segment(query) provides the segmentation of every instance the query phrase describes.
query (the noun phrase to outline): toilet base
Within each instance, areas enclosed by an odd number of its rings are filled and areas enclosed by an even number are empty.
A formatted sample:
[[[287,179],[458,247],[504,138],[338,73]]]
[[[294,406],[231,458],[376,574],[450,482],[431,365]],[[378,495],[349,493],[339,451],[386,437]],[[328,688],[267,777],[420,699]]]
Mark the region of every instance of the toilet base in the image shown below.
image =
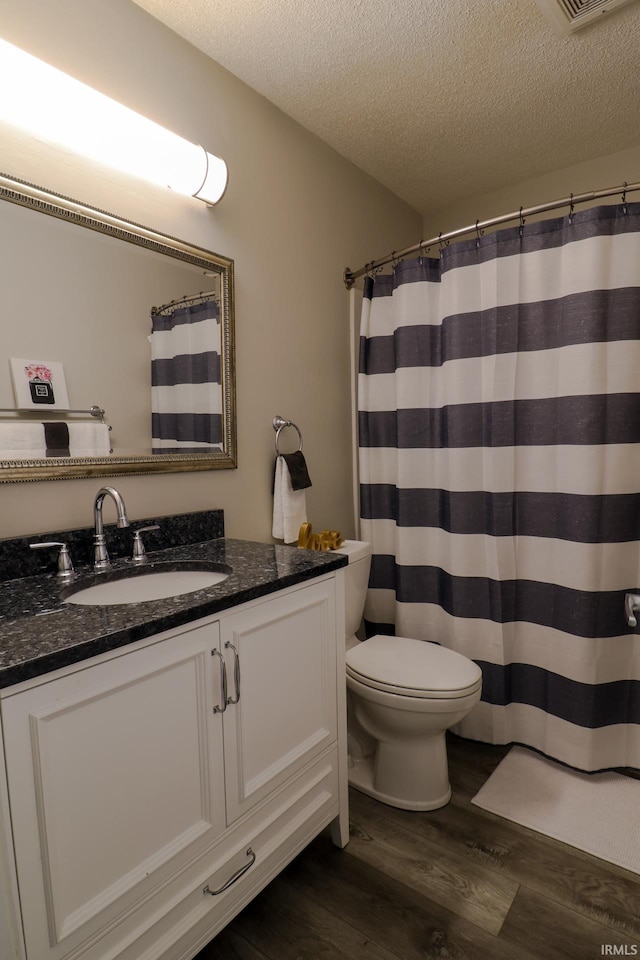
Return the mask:
[[[444,806],[448,803],[451,797],[451,789],[447,781],[447,788],[441,796],[433,797],[416,801],[382,792],[374,787],[375,773],[375,757],[367,757],[357,760],[351,759],[348,772],[348,783],[362,793],[372,797],[388,805],[396,808],[417,811],[423,811],[434,810]]]

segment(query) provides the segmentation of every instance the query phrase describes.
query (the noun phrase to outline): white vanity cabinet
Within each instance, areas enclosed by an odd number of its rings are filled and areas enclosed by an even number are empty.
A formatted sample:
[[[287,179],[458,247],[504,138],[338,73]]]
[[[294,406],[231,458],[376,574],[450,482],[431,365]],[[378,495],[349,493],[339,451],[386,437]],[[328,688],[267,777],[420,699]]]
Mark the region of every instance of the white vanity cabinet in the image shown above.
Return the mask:
[[[3,837],[8,850],[13,846],[27,960],[188,960],[319,831],[331,822],[335,842],[343,846],[347,838],[342,585],[340,571],[111,652],[3,692],[1,707],[12,836]]]

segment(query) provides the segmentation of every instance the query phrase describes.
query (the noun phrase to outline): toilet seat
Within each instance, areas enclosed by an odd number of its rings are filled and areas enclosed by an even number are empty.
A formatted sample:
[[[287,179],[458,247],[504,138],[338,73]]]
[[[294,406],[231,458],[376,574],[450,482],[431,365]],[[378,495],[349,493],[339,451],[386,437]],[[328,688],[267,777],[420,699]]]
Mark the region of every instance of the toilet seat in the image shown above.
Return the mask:
[[[347,675],[370,688],[400,696],[435,699],[452,699],[466,697],[480,689],[482,682],[482,673],[477,664],[457,652],[433,643],[409,638],[377,635],[347,650],[345,658]]]

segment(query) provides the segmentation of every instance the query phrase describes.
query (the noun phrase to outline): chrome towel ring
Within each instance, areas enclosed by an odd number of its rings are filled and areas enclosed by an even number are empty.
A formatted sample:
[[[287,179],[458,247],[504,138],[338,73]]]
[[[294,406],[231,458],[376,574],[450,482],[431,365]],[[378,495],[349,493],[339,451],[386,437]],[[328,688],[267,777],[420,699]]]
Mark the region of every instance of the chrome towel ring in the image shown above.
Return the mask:
[[[299,440],[298,453],[302,450],[303,443],[301,431],[296,424],[279,416],[274,417],[272,422],[273,428],[276,432],[275,441],[275,449],[278,456],[280,455],[279,444],[279,438],[282,430],[288,427],[295,429],[298,435]]]

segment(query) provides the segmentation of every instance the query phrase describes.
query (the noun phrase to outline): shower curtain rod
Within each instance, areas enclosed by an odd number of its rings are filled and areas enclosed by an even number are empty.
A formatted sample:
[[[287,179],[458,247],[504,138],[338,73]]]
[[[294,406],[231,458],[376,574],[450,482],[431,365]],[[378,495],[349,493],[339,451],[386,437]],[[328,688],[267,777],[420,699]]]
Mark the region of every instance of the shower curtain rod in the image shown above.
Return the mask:
[[[166,310],[185,304],[195,302],[201,300],[205,302],[213,297],[217,302],[216,291],[207,291],[192,295],[187,295],[167,303],[159,307],[152,307],[149,314],[153,317],[159,315]]]
[[[640,182],[629,184],[625,182],[621,185],[600,190],[567,197],[539,205],[533,206],[486,220],[461,228],[444,233],[430,239],[421,241],[400,251],[394,251],[382,259],[371,261],[356,271],[352,271],[347,267],[344,272],[344,282],[347,289],[351,289],[355,281],[377,269],[437,244],[447,244],[452,239],[476,232],[478,236],[487,228],[517,220],[523,225],[527,217],[565,206],[569,206],[572,211],[575,204],[620,194],[624,205],[627,193],[640,190]]]

